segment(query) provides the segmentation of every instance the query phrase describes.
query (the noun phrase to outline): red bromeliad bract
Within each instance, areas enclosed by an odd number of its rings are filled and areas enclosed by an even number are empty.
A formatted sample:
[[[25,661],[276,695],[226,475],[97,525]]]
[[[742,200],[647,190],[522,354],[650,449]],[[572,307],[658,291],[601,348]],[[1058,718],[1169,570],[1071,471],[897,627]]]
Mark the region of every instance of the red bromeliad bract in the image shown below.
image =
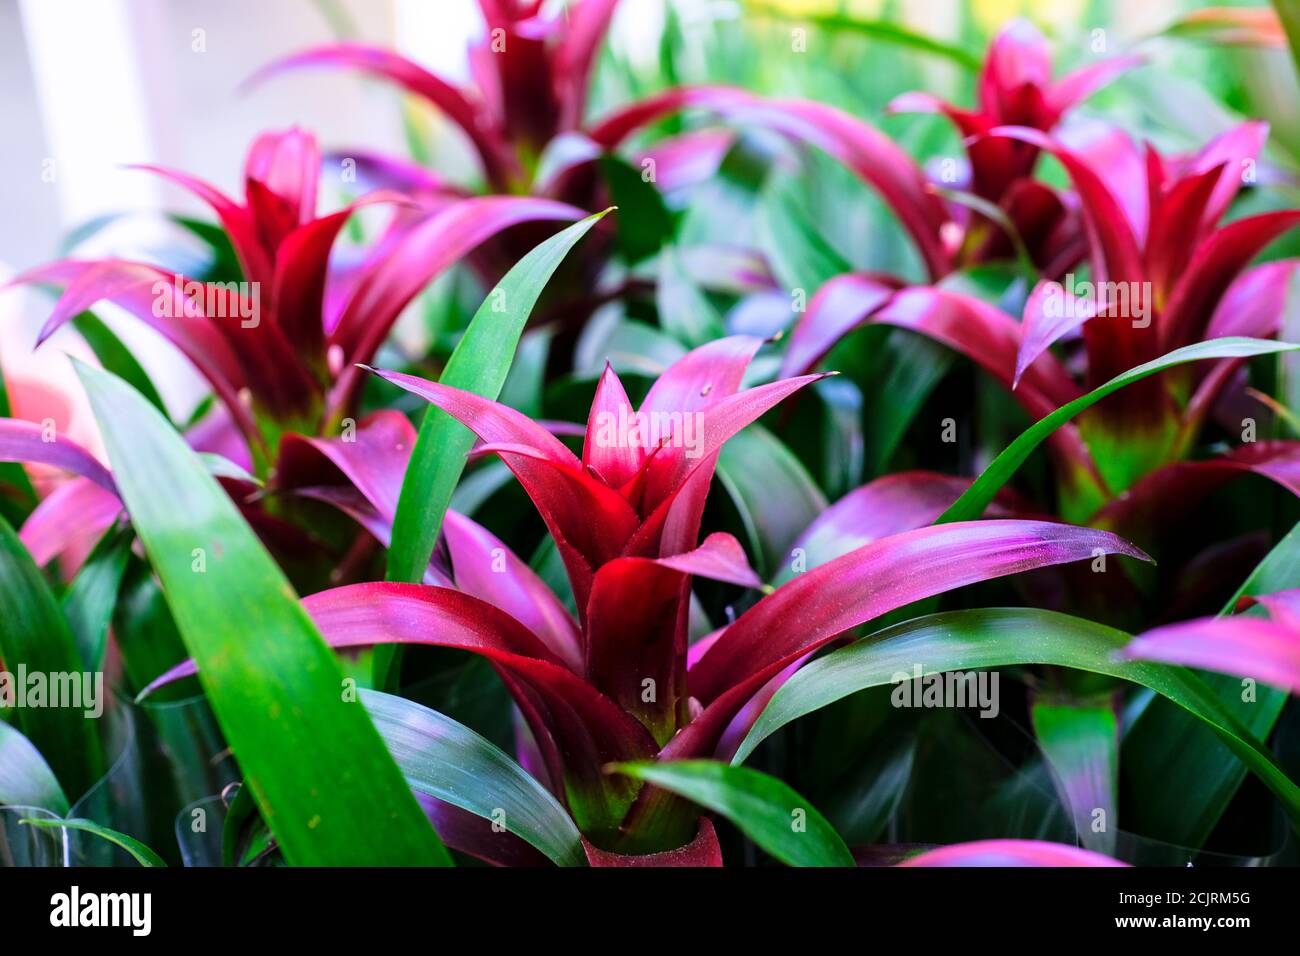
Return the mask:
[[[354,409],[359,378],[354,363],[370,361],[403,310],[432,279],[499,232],[532,220],[569,221],[580,217],[581,211],[554,201],[524,197],[484,197],[423,203],[394,192],[374,192],[322,218],[316,215],[320,154],[312,134],[295,129],[262,135],[250,149],[245,166],[245,202],[237,202],[205,182],[182,173],[143,166],[196,194],[214,210],[239,259],[242,283],[199,283],[147,263],[118,260],[63,260],[31,270],[13,281],[64,285],[64,291],[41,333],[41,342],[82,311],[105,299],[121,306],[170,340],[208,380],[260,474],[268,472],[282,432],[322,433]],[[398,215],[361,265],[344,272],[334,269],[330,255],[346,222],[359,208],[382,204],[394,206]]]
[[[783,375],[812,369],[845,334],[870,322],[903,328],[929,337],[965,355],[1008,389],[1034,420],[1083,395],[1081,386],[1048,346],[1080,337],[1086,372],[1082,385],[1088,389],[1184,345],[1227,336],[1272,337],[1277,335],[1296,261],[1249,264],[1271,241],[1300,224],[1300,211],[1268,212],[1219,225],[1263,144],[1265,128],[1251,122],[1220,136],[1188,158],[1164,157],[1148,145],[1143,161],[1122,133],[1111,138],[1146,175],[1146,192],[1136,201],[1118,194],[1092,159],[1029,127],[996,127],[985,134],[992,140],[1025,144],[1056,157],[1072,177],[1080,202],[1092,269],[1089,279],[1041,280],[1029,295],[1021,323],[987,302],[957,291],[934,287],[901,287],[874,275],[850,274],[833,278],[818,291],[793,333],[782,367]],[[1114,526],[1119,515],[1155,503],[1174,483],[1201,496],[1234,475],[1254,471],[1293,489],[1299,486],[1292,475],[1300,450],[1292,441],[1247,445],[1220,461],[1183,462],[1243,360],[1222,360],[1207,371],[1191,365],[1152,376],[1102,401],[1051,436],[1061,494],[1060,513],[1068,519]]]
[[[1010,258],[1014,253],[1013,237],[1001,222],[980,213],[980,207],[996,209],[1045,275],[1059,275],[1085,251],[1077,212],[1066,198],[1032,177],[1041,151],[1033,144],[997,139],[987,135],[996,128],[1010,125],[1051,132],[1068,111],[1141,61],[1137,56],[1104,59],[1054,80],[1049,43],[1029,21],[1015,20],[1002,29],[991,44],[977,81],[977,104],[969,111],[922,92],[905,93],[890,105],[891,112],[941,113],[954,125],[965,141],[969,169],[963,181],[945,181],[972,194],[979,202],[956,214],[965,223],[956,260],[961,265]]]
[[[696,813],[680,799],[605,771],[614,762],[709,756],[757,715],[745,706],[788,669],[846,631],[914,601],[978,581],[1107,553],[1144,555],[1111,533],[1037,521],[992,520],[928,527],[925,512],[901,523],[910,530],[871,541],[802,574],[768,594],[705,643],[687,647],[687,612],[691,577],[705,577],[752,589],[761,586],[736,539],[716,532],[697,545],[703,507],[718,451],[728,438],[818,376],[804,376],[740,391],[742,376],[761,341],[734,336],[694,350],[662,375],[636,410],[610,369],[599,381],[580,458],[538,424],[506,406],[409,375],[378,373],[427,400],[469,427],[481,441],[477,454],[496,454],[507,464],[536,506],[562,555],[579,614],[575,622],[531,570],[486,531],[464,517],[449,514],[446,533],[450,567],[427,578],[435,586],[382,583],[350,585],[310,596],[303,602],[328,642],[339,649],[391,642],[453,646],[486,656],[506,682],[537,743],[544,772],[588,839],[605,849],[636,853],[671,849],[696,834]],[[332,439],[313,442],[357,491],[326,494],[384,536],[412,436],[402,418],[371,421],[350,446]],[[194,671],[188,664],[159,678],[159,685]]]

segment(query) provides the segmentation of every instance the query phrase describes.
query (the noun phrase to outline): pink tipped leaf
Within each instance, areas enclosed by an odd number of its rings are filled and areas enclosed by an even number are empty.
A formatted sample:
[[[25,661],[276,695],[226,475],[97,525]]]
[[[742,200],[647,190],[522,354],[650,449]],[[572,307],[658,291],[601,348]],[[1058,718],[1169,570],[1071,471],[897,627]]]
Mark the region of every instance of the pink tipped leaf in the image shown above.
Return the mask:
[[[1059,117],[1127,72],[1146,63],[1146,58],[1140,55],[1129,55],[1093,63],[1067,74],[1051,85],[1046,94],[1046,105],[1050,113]]]
[[[394,82],[407,91],[427,101],[444,113],[465,132],[478,153],[488,180],[501,185],[516,169],[516,163],[499,132],[487,123],[481,105],[473,101],[460,89],[410,60],[383,48],[356,43],[341,43],[309,49],[274,62],[261,70],[246,82],[251,85],[291,70],[323,67],[356,69],[373,76]]]
[[[792,549],[804,552],[805,569],[809,570],[881,538],[930,525],[970,487],[971,479],[920,471],[898,473],[879,478],[849,493],[820,514],[795,541]],[[785,571],[782,578],[791,577],[790,572]]]
[[[1065,168],[1074,183],[1085,212],[1090,239],[1093,247],[1098,278],[1110,281],[1140,281],[1144,274],[1136,234],[1123,206],[1093,167],[1080,156],[1040,130],[1015,126],[1000,126],[990,132],[989,136],[1009,138],[1027,143],[1053,155]]]
[[[1239,607],[1244,608],[1257,604],[1263,607],[1274,622],[1289,629],[1300,631],[1300,589],[1292,589],[1257,596],[1245,595],[1239,601]]]
[[[357,209],[380,203],[409,203],[409,199],[396,193],[372,193],[334,213],[295,228],[284,236],[276,247],[272,296],[276,321],[289,341],[306,358],[324,363],[324,303],[331,251],[342,229]]]
[[[283,487],[290,488],[334,483],[320,468],[326,461],[368,500],[381,518],[391,524],[406,466],[415,438],[415,430],[405,415],[395,410],[385,408],[363,419],[353,434],[327,438],[290,433],[282,439],[277,469],[277,481]]]
[[[707,706],[664,750],[675,759],[711,754],[735,714],[772,677],[793,662],[854,627],[923,598],[973,583],[1037,568],[1091,558],[1099,551],[1147,559],[1146,554],[1109,532],[1038,521],[992,520],[930,526],[880,539],[804,573],[761,600],[721,634],[690,671],[690,692]],[[960,529],[954,534],[943,534],[949,528]]]
[[[1038,840],[1005,839],[977,841],[943,847],[913,856],[898,865],[907,867],[1122,867],[1128,864],[1099,853],[1078,847]]]
[[[924,527],[878,540],[801,575],[759,602],[728,628],[692,672],[692,693],[707,703],[729,688],[758,674],[770,674],[800,653],[897,607],[968,584],[1042,567],[1095,557],[1094,550],[1149,560],[1143,552],[1111,533],[1049,522],[998,519]],[[799,615],[799,625],[793,628],[791,614]]]
[[[1300,694],[1300,632],[1291,621],[1287,624],[1250,617],[1221,617],[1199,619],[1156,628],[1136,636],[1118,655],[1125,660],[1152,660],[1232,674],[1284,689],[1293,694]]]
[[[1288,302],[1293,282],[1300,264],[1300,259],[1287,259],[1267,263],[1248,269],[1235,279],[1220,299],[1210,320],[1205,334],[1206,338],[1237,336],[1268,338],[1278,334],[1281,320]]]
[[[933,279],[950,271],[950,255],[941,234],[949,218],[939,197],[931,190],[923,172],[907,153],[869,124],[831,106],[807,100],[776,100],[762,98],[739,88],[720,86],[693,86],[673,89],[637,102],[605,118],[589,130],[591,139],[611,150],[636,131],[657,119],[688,109],[702,109],[719,114],[731,122],[752,124],[772,129],[795,140],[815,145],[840,161],[877,189],[912,237]]]
[[[1270,243],[1284,233],[1300,225],[1300,209],[1262,214],[1234,221],[1215,232],[1196,249],[1161,318],[1161,339],[1164,348],[1172,348],[1199,340],[1218,302],[1243,269]]]
[[[825,375],[807,375],[773,382],[727,396],[711,407],[701,410],[683,409],[680,428],[675,422],[671,436],[660,439],[669,443],[648,463],[643,500],[647,509],[658,509],[670,503],[696,469],[711,459],[727,440],[781,402],[810,383],[820,380]]]
[[[1024,115],[1027,97],[1033,90],[1038,93],[1036,100],[1041,106],[1041,93],[1051,82],[1052,64],[1050,47],[1040,31],[1027,19],[1014,19],[1001,29],[991,44],[978,80],[978,98],[981,111],[1005,123],[1022,123],[1037,117]]]
[[[1045,281],[1036,285],[1026,302],[1022,322],[1021,340],[1017,353],[1012,388],[1017,388],[1024,373],[1051,345],[1082,327],[1084,323],[1096,317],[1099,302],[1094,298],[1079,298],[1057,282]]]
[[[511,226],[532,221],[571,221],[583,218],[580,209],[549,200],[507,196],[488,196],[462,200],[433,214],[398,236],[382,258],[376,259],[360,277],[329,338],[329,345],[339,345],[348,363],[369,362],[386,337],[399,314],[432,279],[481,244]],[[360,380],[355,369],[344,369],[331,400],[334,409],[347,407]]]
[[[750,336],[737,335],[719,339],[693,349],[666,369],[651,387],[639,410],[647,413],[680,411],[684,413],[703,412],[739,391],[746,371],[762,343],[760,339]],[[690,550],[696,546],[705,504],[716,464],[711,458],[702,458],[692,475],[678,491],[674,500],[659,517],[663,529],[654,531],[659,540],[657,554],[670,555]],[[643,501],[648,469],[635,498],[639,508]]]
[[[617,555],[639,522],[635,511],[617,491],[589,474],[577,457],[545,428],[513,409],[469,392],[399,373],[376,371],[381,377],[427,400],[466,426],[485,443],[478,452],[499,454],[533,500],[559,546],[579,598],[579,609],[593,568]]]
[[[1293,495],[1300,496],[1300,441],[1264,441],[1242,445],[1227,454],[1206,460],[1173,462],[1143,477],[1122,496],[1110,502],[1096,514],[1090,523],[1127,535],[1154,535],[1175,525],[1211,493],[1228,482],[1250,474],[1257,474],[1274,482]]]
[[[154,165],[141,164],[127,167],[157,175],[190,192],[210,207],[227,233],[247,281],[269,281],[272,271],[270,255],[262,243],[252,215],[249,210],[207,182],[185,173]]]
[[[912,330],[937,341],[968,357],[1009,388],[1014,380],[1021,346],[1022,326],[1004,312],[973,297],[949,290],[920,287],[902,290],[872,317],[872,321]],[[1079,396],[1079,390],[1061,364],[1051,354],[1040,354],[1023,370],[1015,392],[1017,399],[1031,416],[1038,418]]]
[[[1206,206],[1201,222],[1203,230],[1211,229],[1222,217],[1237,195],[1263,148],[1269,133],[1268,123],[1261,121],[1250,121],[1241,124],[1213,138],[1188,162],[1185,175],[1203,173],[1217,168],[1221,169],[1213,194]]]
[[[1203,233],[1207,206],[1224,171],[1221,165],[1178,181],[1166,194],[1159,196],[1151,211],[1150,227],[1145,250],[1147,265],[1154,286],[1162,295],[1176,286]]]
[[[250,148],[245,161],[245,182],[247,203],[264,248],[272,256],[285,235],[315,218],[321,162],[320,151],[314,136],[298,127],[282,132],[266,132],[258,136]]]
[[[587,421],[582,458],[583,466],[595,472],[609,486],[619,489],[634,478],[645,466],[647,450],[643,443],[628,441],[627,429],[636,425],[635,412],[619,379],[608,361],[598,384]]]
[[[1094,169],[1077,154],[1039,131],[1022,127],[998,127],[990,135],[1007,137],[1031,144],[1051,154],[1065,167],[1079,195],[1092,252],[1096,282],[1138,283],[1133,288],[1139,288],[1146,275],[1134,225],[1123,205]],[[1155,346],[1154,336],[1140,336],[1124,321],[1088,322],[1084,328],[1090,361],[1089,380],[1102,381],[1142,361]]]
[[[690,576],[707,577],[751,587],[761,587],[761,581],[749,566],[739,542],[729,534],[714,533],[695,551],[664,558],[619,558],[602,566],[594,576],[586,612],[586,675],[592,683],[640,721],[661,745],[667,741],[687,715],[684,680],[687,649],[687,614]],[[654,694],[647,701],[646,680],[653,681]]]
[[[46,429],[40,424],[19,419],[0,418],[0,461],[43,464],[57,467],[88,479],[116,496],[117,488],[109,471],[85,449],[78,444]]]
[[[86,478],[76,478],[58,487],[41,501],[24,522],[19,537],[38,566],[43,566],[55,558],[67,555],[79,561],[88,556],[93,546],[124,511],[117,494]],[[77,568],[66,568],[71,573]]]
[[[553,75],[561,111],[559,124],[562,129],[575,129],[582,121],[593,68],[601,44],[607,32],[618,0],[585,0],[572,6],[566,11],[567,22],[554,54]]]
[[[499,539],[477,523],[455,511],[448,510],[442,528],[450,555],[456,586],[462,591],[496,606],[521,623],[540,639],[555,656],[576,673],[582,670],[582,639],[576,623],[562,603],[536,573]]]
[[[897,292],[897,286],[866,275],[849,274],[832,278],[819,289],[809,303],[807,310],[794,326],[781,366],[781,376],[800,374],[814,368],[839,340],[856,328],[866,323]]]

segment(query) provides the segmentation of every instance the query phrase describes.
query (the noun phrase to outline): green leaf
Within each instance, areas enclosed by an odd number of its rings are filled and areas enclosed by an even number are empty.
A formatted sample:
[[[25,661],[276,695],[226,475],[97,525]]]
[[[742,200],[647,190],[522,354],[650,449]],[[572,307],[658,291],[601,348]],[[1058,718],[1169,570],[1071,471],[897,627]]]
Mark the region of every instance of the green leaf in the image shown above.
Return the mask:
[[[619,209],[617,241],[624,259],[631,265],[656,253],[674,234],[674,221],[657,187],[643,178],[642,172],[618,156],[604,154],[597,162],[607,184],[614,207]]]
[[[531,330],[521,337],[515,358],[500,392],[499,401],[533,418],[542,418],[547,364],[549,360],[551,343],[556,331],[550,327]]]
[[[1300,76],[1300,0],[1272,0],[1273,6],[1285,31],[1298,76]]]
[[[77,691],[85,692],[84,671],[71,631],[39,569],[7,521],[0,517],[0,657],[9,673],[1,679],[19,704],[23,688],[16,685],[29,683],[33,674],[45,685],[47,696],[54,691],[55,675],[75,675]],[[24,734],[49,762],[65,792],[79,797],[104,773],[104,759],[92,718],[85,716],[91,702],[82,699],[83,707],[59,706],[16,706],[17,723]],[[20,680],[20,667],[29,680]]]
[[[756,217],[759,248],[764,252],[779,283],[787,290],[802,289],[808,299],[830,278],[852,271],[852,266],[821,233],[800,200],[789,177],[772,175],[761,192]]]
[[[77,818],[54,820],[38,818],[22,818],[19,823],[50,829],[54,828],[69,829],[87,832],[102,838],[122,848],[144,867],[167,867],[166,862],[155,852],[143,843],[130,836],[90,820]]]
[[[1225,616],[1234,612],[1241,597],[1263,595],[1300,587],[1300,521],[1287,534],[1256,567],[1220,612],[1218,616]]]
[[[1185,711],[1157,698],[1150,701],[1124,736],[1122,752],[1125,777],[1133,797],[1126,804],[1126,827],[1152,838],[1191,847],[1204,845],[1245,778],[1247,768],[1219,739]],[[1282,690],[1257,684],[1253,701],[1242,700],[1242,679],[1230,675],[1209,673],[1203,678],[1220,703],[1259,739],[1268,739],[1289,697]],[[1262,560],[1219,614],[1231,614],[1241,596],[1266,594],[1300,586],[1300,524],[1296,525]]]
[[[957,611],[931,615],[887,628],[806,665],[777,691],[742,743],[732,763],[741,764],[765,738],[787,723],[862,689],[894,683],[897,676],[910,678],[917,663],[928,673],[1001,667],[1022,664],[1051,664],[1118,677],[1150,688],[1201,719],[1278,796],[1294,821],[1300,821],[1300,788],[1283,773],[1253,734],[1226,710],[1202,680],[1189,670],[1146,662],[1117,662],[1112,655],[1131,639],[1126,633],[1092,622],[1051,611],[1012,608]]]
[[[1119,732],[1115,712],[1105,703],[1090,705],[1074,701],[1038,700],[1032,707],[1033,726],[1062,802],[1070,812],[1079,840],[1087,849],[1114,856],[1118,829],[1117,807],[1118,799]],[[1102,830],[1094,830],[1096,811],[1102,811]]]
[[[74,637],[80,658],[87,668],[95,672],[102,668],[108,629],[130,556],[133,534],[114,525],[109,529],[95,546],[63,597],[62,609]]]
[[[893,720],[883,728],[856,729],[852,736],[836,733],[830,746],[814,732],[805,738],[814,744],[812,752],[818,763],[807,771],[824,782],[818,801],[830,822],[850,845],[864,845],[881,842],[888,825],[896,817],[913,782],[919,748],[917,729],[900,720]],[[860,757],[838,753],[835,747],[859,744],[856,753],[866,750]],[[889,708],[894,718],[900,713],[897,709]],[[835,722],[820,724],[835,729]],[[824,770],[823,766],[833,766],[835,770]],[[838,764],[830,764],[837,757],[841,758]]]
[[[110,328],[91,311],[85,311],[73,318],[72,323],[98,359],[102,367],[126,381],[164,415],[168,415],[165,404],[145,371],[130,351]]]
[[[717,476],[729,494],[740,516],[760,575],[769,578],[788,565],[789,549],[799,535],[827,506],[826,500],[798,459],[775,436],[755,424],[740,432],[724,445],[718,459]]]
[[[209,452],[198,452],[197,455],[208,471],[215,478],[227,478],[246,482],[261,486],[262,482],[243,468],[220,454]]]
[[[54,773],[38,750],[19,730],[0,720],[0,805],[40,807],[60,815],[69,811],[68,801]]]
[[[406,699],[376,691],[362,690],[361,699],[389,749],[412,788],[494,822],[499,819],[507,830],[526,841],[560,866],[585,866],[586,859],[577,827],[559,802],[531,775],[494,744],[462,724],[442,714]]]
[[[1198,343],[1177,349],[1159,358],[1124,372],[1090,392],[1048,414],[1028,428],[994,459],[974,483],[935,523],[942,523],[978,519],[996,495],[1037,447],[1051,434],[1072,418],[1107,396],[1136,381],[1174,366],[1206,359],[1251,357],[1300,349],[1300,345],[1237,337],[1226,337]]]
[[[1124,736],[1120,752],[1126,793],[1124,828],[1149,838],[1192,848],[1203,846],[1243,782],[1248,769],[1239,756],[1205,724],[1172,703],[1157,697],[1151,700]],[[1230,675],[1206,674],[1202,682],[1222,710],[1232,715],[1255,739],[1266,740],[1286,704],[1287,694],[1277,689],[1258,684],[1253,702],[1242,701],[1243,681]]]
[[[888,474],[891,459],[922,407],[954,362],[954,352],[910,330],[875,325],[857,330],[832,352],[824,366],[838,370],[858,385],[862,392],[864,408],[870,409],[869,427],[863,429],[865,470],[868,478]]]
[[[506,379],[522,330],[541,292],[568,252],[609,209],[566,228],[529,252],[507,274],[479,308],[439,379],[442,383],[496,400]],[[465,457],[473,445],[473,433],[442,411],[430,406],[425,412],[400,493],[388,559],[387,580],[419,583],[430,559],[451,496],[464,469]],[[504,303],[504,311],[495,311],[497,302]]]
[[[227,867],[242,866],[273,846],[274,841],[270,836],[260,815],[251,790],[241,784],[233,792],[228,804],[223,825],[222,840],[222,865]]]
[[[122,653],[126,684],[137,692],[167,670],[187,659],[188,655],[164,596],[146,561],[132,555],[120,587],[112,621],[115,643]],[[172,701],[194,696],[193,681],[183,681],[156,691],[153,700]]]
[[[685,344],[694,347],[725,335],[724,323],[717,310],[689,276],[682,263],[680,252],[672,245],[664,247],[660,255],[656,301],[661,327]]]
[[[161,414],[117,377],[78,362],[77,368],[97,420],[126,509],[156,573],[186,647],[200,668],[200,679],[221,727],[288,861],[298,865],[430,865],[451,861],[361,706],[344,699],[342,669],[299,603],[293,589],[219,484]]]
[[[725,817],[768,853],[790,866],[829,867],[854,867],[855,862],[848,848],[830,823],[803,797],[781,781],[759,771],[706,760],[688,760],[659,763],[624,763],[615,765],[612,769],[675,793]]]
[[[799,23],[811,23],[828,31],[840,33],[854,33],[946,59],[972,73],[980,69],[980,59],[961,47],[916,31],[891,20],[862,17],[837,13],[799,15]],[[764,4],[754,4],[749,8],[756,12],[781,15],[781,7]]]
[[[607,361],[622,378],[632,375],[655,379],[688,351],[679,341],[658,328],[645,323],[615,316],[615,322],[605,328],[599,328],[596,321],[589,323],[580,340],[575,356],[575,370],[578,375],[596,379],[602,374]]]

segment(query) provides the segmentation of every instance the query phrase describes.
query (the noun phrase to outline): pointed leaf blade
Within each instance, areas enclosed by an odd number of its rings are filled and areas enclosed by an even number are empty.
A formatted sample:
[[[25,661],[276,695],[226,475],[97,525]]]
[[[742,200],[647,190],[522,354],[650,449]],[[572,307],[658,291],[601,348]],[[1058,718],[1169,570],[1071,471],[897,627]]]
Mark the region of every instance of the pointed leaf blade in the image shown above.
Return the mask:
[[[160,579],[183,639],[202,669],[201,680],[221,726],[288,861],[301,865],[358,864],[445,864],[450,860],[362,709],[344,698],[342,670],[295,598],[291,587],[223,490],[158,412],[122,381],[99,369],[77,366],[100,427],[131,521]]]

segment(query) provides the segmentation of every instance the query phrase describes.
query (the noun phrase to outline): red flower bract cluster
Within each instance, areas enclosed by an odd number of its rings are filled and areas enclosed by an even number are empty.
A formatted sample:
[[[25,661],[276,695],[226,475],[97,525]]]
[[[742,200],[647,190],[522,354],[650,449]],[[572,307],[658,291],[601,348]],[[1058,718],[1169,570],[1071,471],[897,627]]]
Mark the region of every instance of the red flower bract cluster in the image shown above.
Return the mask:
[[[1285,740],[1267,741],[1300,683],[1294,572],[1300,444],[1281,432],[1295,417],[1262,360],[1298,347],[1275,341],[1295,297],[1296,259],[1266,258],[1300,219],[1295,209],[1238,215],[1258,194],[1268,124],[1249,119],[1185,154],[1162,151],[1074,108],[1147,58],[1109,55],[1062,74],[1038,29],[1016,20],[997,33],[974,74],[970,108],[891,88],[891,113],[937,113],[957,129],[961,153],[923,167],[894,139],[844,108],[714,82],[668,83],[592,120],[585,113],[614,0],[479,0],[485,32],[470,50],[471,81],[455,84],[392,52],[352,41],[310,49],[269,65],[256,79],[308,67],[342,67],[387,80],[433,105],[467,136],[482,177],[459,186],[408,160],[362,149],[331,156],[303,129],[262,133],[249,147],[237,198],[185,173],[144,166],[204,201],[221,229],[193,223],[215,260],[199,279],[152,261],[62,259],[15,279],[63,288],[37,344],[74,322],[103,367],[77,366],[107,457],[103,462],[45,422],[0,418],[0,665],[82,666],[120,676],[116,706],[199,673],[206,727],[245,786],[226,806],[226,863],[451,863],[446,846],[494,864],[717,865],[740,843],[788,865],[1113,865],[1113,857],[1191,860],[1211,839],[1247,769],[1300,821],[1300,791],[1282,767]],[[59,814],[104,775],[102,735],[60,714],[23,714],[0,732],[1,805],[30,794]],[[138,362],[88,310],[107,300],[167,338],[209,383],[213,400],[178,423]],[[823,229],[842,179],[799,184],[807,146],[827,154],[880,196]],[[459,264],[417,355],[393,325],[433,279]],[[836,248],[858,216],[915,247],[885,273],[862,248]],[[1201,516],[1196,505],[1240,475],[1264,476],[1286,492]],[[963,709],[974,686],[990,724],[910,711],[883,686],[928,678],[921,708]],[[16,462],[42,464],[74,475],[42,500]],[[198,742],[143,708],[168,754],[198,753]],[[1278,44],[1280,25],[1224,13],[1222,26]],[[948,358],[923,338],[972,360],[981,374],[947,376]],[[341,208],[319,213],[334,169],[343,169]],[[795,720],[824,709],[813,729],[760,745]],[[975,65],[943,42],[912,37],[914,46]],[[1018,687],[984,709],[984,678]],[[1258,437],[1252,409],[1263,404],[1279,423]],[[490,730],[463,703],[496,705]],[[824,818],[787,780],[828,806]]]
[[[543,518],[562,555],[579,613],[576,623],[538,579],[495,538],[461,516],[448,522],[449,574],[443,586],[359,584],[314,594],[303,602],[328,642],[339,648],[390,642],[446,645],[482,654],[496,665],[531,729],[546,774],[588,837],[607,848],[636,853],[671,848],[694,834],[695,816],[683,802],[605,771],[608,764],[626,760],[709,756],[749,701],[782,672],[846,630],[921,598],[988,578],[1109,553],[1143,555],[1112,534],[1041,522],[997,520],[917,529],[865,545],[792,579],[693,649],[688,646],[689,583],[694,575],[754,588],[760,585],[735,538],[715,532],[696,547],[707,490],[718,451],[729,437],[818,376],[804,376],[741,391],[742,378],[761,341],[735,336],[696,349],[661,375],[636,412],[680,423],[652,447],[642,441],[605,443],[600,430],[632,413],[618,376],[607,369],[596,390],[581,460],[540,424],[497,402],[403,374],[378,373],[458,419],[480,438],[479,454],[496,454],[509,466]],[[322,447],[368,501],[348,505],[355,514],[367,506],[380,524],[392,517],[393,490],[410,439],[377,432],[373,422],[362,440]],[[689,455],[683,422],[698,414],[703,437],[695,455]],[[159,679],[159,685],[194,671],[186,665]],[[395,467],[377,467],[385,448]]]

